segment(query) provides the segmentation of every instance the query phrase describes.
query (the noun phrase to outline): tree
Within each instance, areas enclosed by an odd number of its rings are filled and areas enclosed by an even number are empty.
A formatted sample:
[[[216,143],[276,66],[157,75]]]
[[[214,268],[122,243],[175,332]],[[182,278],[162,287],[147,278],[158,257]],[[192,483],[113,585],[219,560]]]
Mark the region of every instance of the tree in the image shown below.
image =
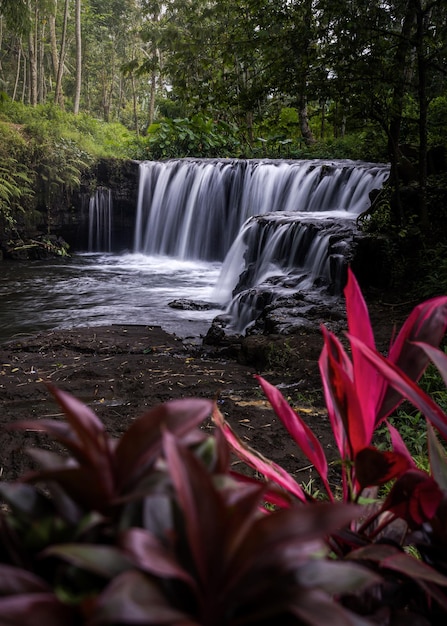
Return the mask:
[[[82,82],[82,45],[81,22],[81,0],[76,0],[75,5],[75,22],[76,44],[76,77],[75,86],[74,109],[75,114],[79,114],[80,101]]]
[[[63,100],[62,79],[65,60],[66,47],[67,31],[68,18],[69,8],[69,0],[65,0],[64,7],[63,24],[62,29],[60,49],[58,67],[56,79],[55,94],[55,103],[63,106]]]

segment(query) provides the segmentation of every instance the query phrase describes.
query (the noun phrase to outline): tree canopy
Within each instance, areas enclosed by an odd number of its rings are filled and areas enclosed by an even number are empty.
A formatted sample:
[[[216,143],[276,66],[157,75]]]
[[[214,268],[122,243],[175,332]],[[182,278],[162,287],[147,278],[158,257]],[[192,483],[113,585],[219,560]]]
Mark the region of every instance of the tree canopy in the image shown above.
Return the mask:
[[[270,143],[306,146],[358,133],[383,149],[372,156],[391,160],[393,177],[398,185],[403,144],[419,146],[420,178],[424,179],[427,146],[447,142],[447,4],[441,0],[227,0],[0,0],[0,91],[3,97],[34,106],[51,102],[67,110],[125,124],[141,135],[163,123],[178,124],[179,120],[211,120],[237,128],[240,142],[253,148]]]

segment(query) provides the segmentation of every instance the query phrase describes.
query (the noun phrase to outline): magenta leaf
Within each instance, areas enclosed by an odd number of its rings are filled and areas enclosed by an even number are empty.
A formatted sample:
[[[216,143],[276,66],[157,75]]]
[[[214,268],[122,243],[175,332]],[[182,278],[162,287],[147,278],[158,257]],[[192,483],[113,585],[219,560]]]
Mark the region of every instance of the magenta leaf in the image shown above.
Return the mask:
[[[391,441],[393,449],[396,452],[407,459],[408,464],[408,468],[415,468],[416,465],[398,430],[394,426],[387,422],[387,427],[390,434]]]
[[[413,381],[418,381],[429,363],[429,357],[419,344],[421,342],[436,348],[445,334],[447,326],[447,296],[442,296],[427,301],[415,307],[403,326],[398,336],[390,349],[389,360],[396,365]],[[388,386],[385,391],[380,402],[377,407],[377,416],[376,423],[380,423],[387,416],[398,406],[402,399],[401,393],[397,388]]]
[[[328,465],[322,446],[310,428],[290,406],[278,389],[260,376],[256,376],[267,398],[276,414],[299,447],[316,469],[325,484],[326,490],[332,498],[332,494],[327,479]]]
[[[401,396],[412,402],[435,427],[439,432],[443,438],[447,440],[447,417],[439,406],[403,372],[394,364],[378,353],[371,350],[367,346],[357,339],[353,337],[349,339],[356,343],[370,361],[378,370],[389,383],[394,388],[398,391]]]
[[[430,345],[420,342],[415,343],[423,350],[436,367],[441,375],[445,385],[447,386],[447,354],[436,348]]]
[[[220,411],[215,407],[213,414],[213,420],[216,425],[223,433],[227,441],[237,456],[251,467],[270,480],[274,482],[292,494],[300,500],[306,502],[307,498],[302,488],[289,473],[280,466],[264,457],[258,452],[254,450],[240,440],[226,421]]]
[[[368,415],[364,415],[357,393],[353,376],[352,364],[348,358],[340,341],[323,327],[324,340],[326,349],[322,354],[320,361],[324,358],[326,362],[321,369],[327,406],[334,434],[339,431],[342,424],[347,444],[341,453],[352,460],[360,450],[369,445],[373,432],[371,423],[367,423]],[[338,435],[342,444],[345,440]]]
[[[325,344],[322,350],[319,361],[319,366],[323,387],[326,405],[331,426],[340,456],[344,460],[348,455],[348,445],[347,436],[343,422],[335,404],[335,398],[333,398],[333,394],[331,382],[331,376],[330,363],[328,355],[328,346]]]
[[[368,436],[372,436],[375,421],[377,400],[382,388],[381,379],[377,371],[365,358],[362,352],[353,345],[351,347],[355,385],[358,396],[361,400],[363,416]],[[346,308],[349,334],[360,339],[373,350],[375,350],[375,343],[368,310],[359,286],[352,271],[348,268],[348,280],[344,292],[346,300]]]

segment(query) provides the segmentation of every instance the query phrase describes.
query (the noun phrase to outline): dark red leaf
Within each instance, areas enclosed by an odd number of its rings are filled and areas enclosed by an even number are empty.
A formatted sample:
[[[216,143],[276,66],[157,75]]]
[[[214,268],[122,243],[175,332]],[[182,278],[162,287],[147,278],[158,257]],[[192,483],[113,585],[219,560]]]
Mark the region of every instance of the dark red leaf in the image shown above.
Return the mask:
[[[50,589],[46,582],[29,571],[19,568],[4,564],[0,564],[0,596],[4,596],[27,593],[48,592]]]
[[[126,624],[184,626],[201,626],[187,615],[177,609],[172,605],[172,601],[165,596],[161,590],[152,580],[142,573],[137,571],[128,571],[115,578],[98,598],[90,619],[89,624],[95,625],[110,624]]]
[[[301,487],[290,474],[280,466],[266,458],[243,442],[236,435],[216,406],[213,412],[213,420],[216,425],[223,433],[227,441],[238,457],[244,461],[251,467],[267,478],[282,487],[303,502],[307,500],[306,496]]]
[[[128,570],[132,567],[132,563],[121,550],[113,546],[93,544],[74,543],[72,544],[59,544],[51,546],[42,552],[42,557],[46,557],[50,556],[59,558],[72,564],[79,568],[89,571],[108,579]]]
[[[387,497],[383,505],[382,510],[391,512],[397,517],[404,519],[411,528],[415,528],[427,521],[433,518],[443,497],[442,492],[439,487],[433,479],[423,472],[418,470],[409,470],[397,480]]]
[[[143,529],[133,528],[123,534],[120,539],[120,546],[134,563],[143,570],[150,573],[163,578],[175,578],[184,581],[193,588],[195,588],[195,581],[170,552],[161,543],[155,535]]]
[[[121,438],[116,448],[115,453],[116,466],[121,488],[125,485],[131,484],[138,480],[153,463],[160,453],[162,448],[162,429],[165,428],[180,438],[184,436],[210,416],[213,409],[213,402],[205,399],[187,399],[173,400],[156,407],[133,422]]]
[[[226,592],[256,596],[265,579],[268,579],[272,572],[282,573],[295,571],[300,564],[315,556],[318,552],[325,549],[325,542],[328,535],[348,524],[361,515],[362,507],[338,503],[318,503],[306,506],[299,504],[292,508],[278,510],[255,521],[231,564],[231,577],[227,578]]]
[[[332,499],[332,494],[327,479],[327,473],[328,469],[327,462],[322,446],[312,431],[296,412],[292,409],[279,390],[260,376],[256,376],[274,411],[301,450],[315,467],[324,482],[327,491]]]
[[[0,598],[0,626],[36,626],[36,624],[41,624],[47,626],[69,626],[75,623],[76,615],[75,611],[64,605],[51,593],[31,593],[9,596]]]
[[[426,352],[417,343],[422,342],[436,348],[445,334],[447,326],[447,296],[442,296],[427,301],[417,306],[408,317],[390,350],[389,360],[407,375],[410,380],[417,381],[423,373],[429,362],[429,358]],[[389,415],[402,400],[402,394],[398,388],[388,386],[377,409],[377,423]]]
[[[412,466],[408,461],[407,457],[397,452],[380,451],[373,447],[367,447],[360,451],[355,458],[355,475],[361,489],[371,486],[381,485],[391,480],[400,476]]]
[[[218,564],[222,567],[223,540],[225,536],[226,512],[222,498],[213,485],[212,478],[206,469],[190,450],[180,445],[171,433],[165,431],[163,438],[164,450],[168,465],[168,469],[171,476],[184,517],[185,527],[189,544],[202,586],[206,585],[214,574]]]
[[[401,573],[418,582],[418,580],[432,583],[443,586],[447,586],[447,577],[436,571],[435,569],[394,546],[385,544],[373,544],[351,551],[347,557],[348,559],[372,561],[378,563],[380,567],[396,571]]]

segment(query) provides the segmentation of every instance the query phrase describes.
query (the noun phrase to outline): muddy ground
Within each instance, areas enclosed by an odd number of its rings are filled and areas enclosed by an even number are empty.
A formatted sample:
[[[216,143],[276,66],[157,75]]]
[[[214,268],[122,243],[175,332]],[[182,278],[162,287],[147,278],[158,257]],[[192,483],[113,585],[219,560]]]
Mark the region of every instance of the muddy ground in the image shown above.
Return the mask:
[[[308,331],[284,338],[257,338],[225,351],[188,345],[157,327],[127,325],[42,332],[30,337],[16,337],[0,346],[0,472],[4,480],[14,479],[32,466],[25,452],[26,446],[50,445],[44,436],[31,433],[9,432],[3,426],[16,420],[43,417],[62,418],[45,385],[46,380],[75,395],[93,408],[112,436],[119,437],[135,418],[157,404],[175,398],[192,396],[218,398],[219,407],[241,438],[264,455],[280,464],[304,484],[315,479],[307,461],[302,457],[265,400],[254,375],[259,372],[270,382],[280,386],[284,394],[310,425],[322,443],[329,458],[335,458],[334,442],[324,407],[317,361],[322,347],[321,333]],[[386,350],[394,323],[400,323],[408,307],[377,303],[370,309],[379,349]],[[213,427],[210,422],[202,426],[211,432]],[[337,480],[335,467],[333,481]]]

